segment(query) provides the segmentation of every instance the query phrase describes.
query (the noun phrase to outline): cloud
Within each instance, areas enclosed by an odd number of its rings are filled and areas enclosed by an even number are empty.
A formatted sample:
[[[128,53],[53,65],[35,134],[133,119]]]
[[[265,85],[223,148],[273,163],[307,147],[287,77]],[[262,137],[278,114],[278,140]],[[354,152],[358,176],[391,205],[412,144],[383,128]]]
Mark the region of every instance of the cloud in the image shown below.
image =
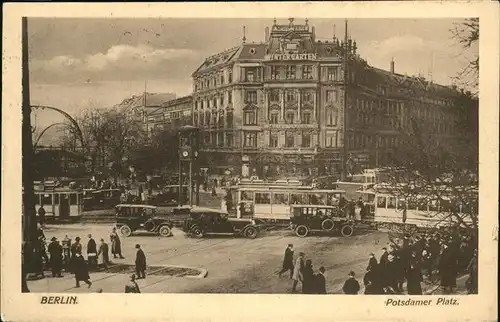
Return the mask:
[[[32,62],[32,72],[36,79],[55,79],[74,78],[76,74],[80,77],[88,77],[98,74],[100,78],[104,79],[108,76],[112,76],[125,75],[129,76],[137,73],[152,72],[167,68],[165,66],[174,66],[179,62],[183,60],[191,60],[197,58],[197,52],[189,49],[156,48],[146,45],[131,46],[133,45],[117,45],[110,48],[105,52],[88,55],[83,57],[65,56],[57,56],[47,60],[36,60]]]

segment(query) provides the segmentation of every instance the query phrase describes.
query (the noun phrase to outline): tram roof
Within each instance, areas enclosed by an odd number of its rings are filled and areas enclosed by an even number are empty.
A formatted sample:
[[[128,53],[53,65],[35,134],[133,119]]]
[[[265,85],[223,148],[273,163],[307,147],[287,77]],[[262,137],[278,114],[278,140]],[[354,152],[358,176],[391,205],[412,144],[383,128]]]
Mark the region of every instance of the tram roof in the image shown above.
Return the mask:
[[[294,187],[290,187],[264,186],[259,187],[251,186],[239,186],[235,188],[238,190],[251,191],[277,192],[289,192],[291,193],[296,192],[323,193],[345,193],[345,190],[337,189],[316,189],[312,187],[302,186]]]
[[[186,205],[186,206],[175,207],[174,209],[189,209],[191,213],[219,213],[226,214],[228,213],[220,209],[216,209],[212,208],[195,206],[190,206]]]
[[[319,208],[334,209],[338,209],[338,206],[324,205],[319,205],[301,204],[292,204],[294,205],[289,205],[293,208]]]
[[[115,206],[115,208],[122,207],[139,208],[155,209],[159,208],[157,207],[152,205],[136,204],[119,204]]]

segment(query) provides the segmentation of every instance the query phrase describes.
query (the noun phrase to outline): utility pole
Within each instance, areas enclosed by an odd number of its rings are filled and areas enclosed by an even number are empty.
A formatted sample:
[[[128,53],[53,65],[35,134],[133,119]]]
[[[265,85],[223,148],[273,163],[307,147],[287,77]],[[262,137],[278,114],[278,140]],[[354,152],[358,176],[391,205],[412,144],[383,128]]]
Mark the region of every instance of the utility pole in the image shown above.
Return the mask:
[[[345,182],[347,175],[347,162],[348,156],[347,137],[348,129],[347,131],[348,123],[348,110],[347,112],[348,104],[348,79],[349,75],[348,70],[348,59],[349,55],[348,50],[348,23],[346,18],[345,23],[345,31],[343,48],[344,56],[343,68],[344,70],[344,100],[343,109],[344,107],[343,115],[344,119],[343,134],[344,138],[343,143],[343,151],[341,160],[342,166],[341,180]]]
[[[22,17],[22,155],[22,171],[23,193],[23,212],[22,231],[23,235],[22,260],[22,292],[29,292],[26,281],[27,274],[32,272],[33,268],[32,263],[37,260],[34,249],[37,238],[37,230],[33,175],[33,151],[31,125],[30,85],[29,78],[29,65],[28,26],[27,17]]]

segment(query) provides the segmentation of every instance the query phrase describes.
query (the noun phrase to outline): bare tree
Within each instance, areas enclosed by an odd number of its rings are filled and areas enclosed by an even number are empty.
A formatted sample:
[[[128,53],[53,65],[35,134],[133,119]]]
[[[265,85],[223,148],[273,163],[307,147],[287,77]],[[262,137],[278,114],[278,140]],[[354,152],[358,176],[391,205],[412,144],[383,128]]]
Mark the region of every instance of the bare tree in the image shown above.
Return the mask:
[[[458,44],[462,46],[464,50],[462,54],[467,63],[463,69],[458,74],[455,78],[461,85],[470,88],[473,92],[477,93],[479,81],[479,52],[477,47],[479,40],[479,18],[469,18],[459,23],[456,23],[451,31],[453,39],[455,39]]]
[[[473,231],[477,230],[478,220],[477,214],[478,180],[478,156],[476,150],[467,143],[459,139],[444,138],[436,134],[428,125],[419,119],[413,118],[411,122],[411,128],[403,134],[404,139],[401,145],[395,148],[393,157],[394,167],[387,172],[388,183],[377,188],[398,199],[397,208],[401,215],[401,222],[405,222],[409,210],[425,209],[424,213],[428,218],[428,227],[433,227],[452,224],[459,225]]]

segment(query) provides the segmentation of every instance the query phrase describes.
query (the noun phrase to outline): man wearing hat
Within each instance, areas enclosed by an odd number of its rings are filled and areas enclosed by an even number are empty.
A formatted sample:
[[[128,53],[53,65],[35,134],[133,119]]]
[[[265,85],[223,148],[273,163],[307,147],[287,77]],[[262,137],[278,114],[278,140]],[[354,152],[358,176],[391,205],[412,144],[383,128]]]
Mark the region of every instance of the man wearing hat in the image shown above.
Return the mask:
[[[139,244],[136,244],[135,248],[137,249],[135,264],[136,268],[137,277],[138,279],[145,278],[146,262],[146,257],[144,253]]]
[[[348,278],[345,282],[343,286],[343,290],[344,294],[353,295],[355,295],[359,293],[360,287],[359,282],[355,279],[355,275],[354,271],[350,271],[348,275]]]
[[[70,249],[71,253],[70,266],[69,264],[71,271],[74,267],[74,262],[75,256],[78,252],[79,253],[81,254],[82,250],[82,246],[80,242],[80,237],[76,237],[75,240],[76,241],[72,244]]]
[[[87,259],[89,267],[89,269],[92,269],[96,268],[97,264],[97,246],[95,240],[93,239],[91,234],[88,234],[88,238],[89,238],[87,246]]]
[[[62,241],[63,257],[64,266],[66,271],[69,271],[69,267],[71,255],[70,249],[71,247],[71,239],[67,236],[69,235],[65,235],[65,237]]]
[[[277,274],[281,277],[281,275],[287,271],[290,271],[290,279],[294,278],[293,277],[293,269],[294,271],[293,258],[294,252],[293,248],[293,244],[288,244],[288,246],[285,251],[284,257],[283,264],[281,271]]]
[[[50,255],[50,264],[53,278],[54,277],[62,277],[61,273],[62,269],[63,251],[62,247],[56,237],[52,237],[51,242],[48,247],[48,251]]]
[[[125,286],[125,293],[141,293],[140,290],[140,289],[136,281],[136,277],[135,274],[131,274],[129,282]]]

